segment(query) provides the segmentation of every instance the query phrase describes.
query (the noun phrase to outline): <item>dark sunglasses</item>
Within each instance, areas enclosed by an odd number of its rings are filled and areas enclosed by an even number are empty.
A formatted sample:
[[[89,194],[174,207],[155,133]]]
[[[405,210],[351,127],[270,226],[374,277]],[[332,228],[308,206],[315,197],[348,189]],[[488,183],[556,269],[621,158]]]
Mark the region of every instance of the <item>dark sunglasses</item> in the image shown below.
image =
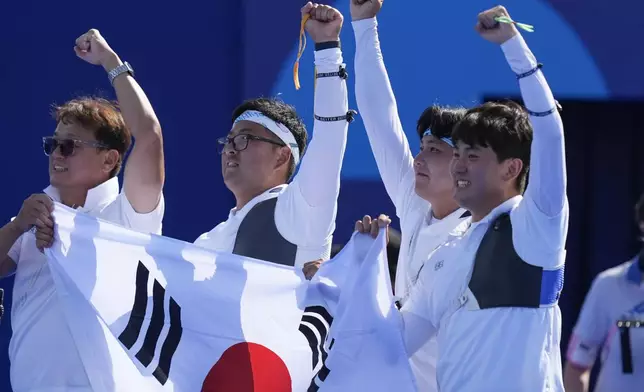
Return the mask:
[[[108,146],[102,143],[93,141],[86,141],[75,139],[58,139],[51,137],[43,137],[43,147],[44,153],[48,156],[52,155],[57,148],[60,147],[60,154],[64,157],[68,157],[72,155],[77,147],[83,146],[87,146],[97,148],[109,148]]]
[[[232,146],[235,151],[242,151],[246,149],[250,140],[254,140],[268,143],[283,147],[285,146],[285,144],[266,138],[258,136],[247,134],[239,134],[233,137],[220,137],[217,141],[219,145],[218,152],[221,154],[225,150],[226,146],[232,143]]]

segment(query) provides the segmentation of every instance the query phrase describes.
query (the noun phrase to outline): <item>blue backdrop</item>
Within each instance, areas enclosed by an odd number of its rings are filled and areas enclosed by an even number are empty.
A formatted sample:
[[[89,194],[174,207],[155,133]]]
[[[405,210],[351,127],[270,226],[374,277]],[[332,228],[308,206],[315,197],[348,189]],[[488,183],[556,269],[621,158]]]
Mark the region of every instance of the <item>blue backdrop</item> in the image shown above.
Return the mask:
[[[114,49],[135,68],[137,78],[149,96],[163,125],[167,165],[165,235],[191,241],[227,217],[233,199],[222,184],[215,139],[229,130],[231,110],[245,98],[280,94],[284,100],[295,105],[311,127],[312,123],[313,83],[312,53],[310,45],[301,62],[301,91],[294,90],[291,71],[296,49],[302,0],[262,1],[258,0],[157,2],[142,0],[122,5],[72,0],[53,2],[28,0],[4,2],[0,16],[1,74],[0,123],[5,147],[0,159],[5,171],[0,213],[0,222],[5,222],[17,213],[23,199],[47,186],[46,158],[40,150],[40,137],[52,133],[55,125],[49,116],[49,106],[80,94],[113,94],[103,71],[76,58],[72,49],[77,36],[94,27],[100,30]],[[434,102],[471,106],[487,96],[515,96],[519,91],[500,50],[478,38],[472,29],[477,13],[497,3],[489,0],[437,1],[386,1],[380,20],[381,41],[403,121],[414,150],[418,146],[413,126],[421,110]],[[549,0],[509,0],[504,3],[516,20],[536,25],[536,32],[525,36],[545,68],[545,73],[558,99],[614,100],[639,99],[644,95],[644,54],[636,44],[644,38],[641,19],[644,3],[622,0]],[[363,214],[394,213],[381,184],[360,118],[352,124],[344,166],[336,242],[344,242],[351,232],[354,220]],[[11,325],[7,315],[0,327],[0,391],[9,391],[7,350]],[[354,45],[347,0],[335,4],[347,17],[342,35],[344,58],[352,75]],[[602,254],[610,256],[612,247],[633,248],[632,238],[624,238],[620,244],[607,244]],[[619,261],[607,257],[593,267],[593,274]],[[597,16],[612,14],[619,9],[620,23],[599,21]],[[12,278],[0,281],[7,292],[4,303],[10,306]],[[568,329],[576,316],[575,309],[563,319]],[[587,288],[587,281],[575,289],[581,297]],[[351,88],[351,107],[356,107]],[[584,260],[573,260],[583,268]]]

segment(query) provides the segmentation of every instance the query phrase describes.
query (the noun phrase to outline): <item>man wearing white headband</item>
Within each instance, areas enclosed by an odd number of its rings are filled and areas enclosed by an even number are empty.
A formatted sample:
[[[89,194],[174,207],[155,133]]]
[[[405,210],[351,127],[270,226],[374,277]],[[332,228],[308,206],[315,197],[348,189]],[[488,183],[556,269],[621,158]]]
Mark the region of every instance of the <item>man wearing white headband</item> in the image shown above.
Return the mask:
[[[315,136],[304,157],[307,138],[305,126],[293,107],[274,99],[260,98],[247,101],[233,111],[232,128],[228,135],[218,140],[221,146],[222,174],[226,185],[235,196],[236,205],[230,212],[228,219],[197,239],[195,244],[219,251],[228,252],[300,268],[309,261],[329,259],[336,216],[342,161],[346,145],[348,125],[355,113],[349,111],[346,83],[347,74],[344,68],[339,36],[343,21],[342,15],[332,7],[309,3],[302,8],[302,15],[310,15],[305,28],[315,43],[315,61],[317,76],[315,91]],[[292,182],[288,184],[299,163],[299,170]]]
[[[431,106],[424,111],[417,122],[417,131],[421,141],[421,151],[414,157],[411,151],[399,117],[395,99],[383,60],[378,37],[376,16],[382,5],[383,0],[350,0],[352,18],[356,41],[355,71],[356,75],[356,98],[382,179],[400,220],[402,237],[395,279],[395,294],[401,304],[406,300],[411,288],[416,282],[431,251],[445,241],[450,231],[470,215],[457,204],[453,197],[454,187],[449,168],[453,153],[452,128],[465,115],[465,109]],[[411,359],[411,365],[417,380],[419,391],[437,391],[436,376],[437,349],[436,340],[431,338]],[[364,227],[368,232],[371,225],[371,218],[366,215],[357,227]]]

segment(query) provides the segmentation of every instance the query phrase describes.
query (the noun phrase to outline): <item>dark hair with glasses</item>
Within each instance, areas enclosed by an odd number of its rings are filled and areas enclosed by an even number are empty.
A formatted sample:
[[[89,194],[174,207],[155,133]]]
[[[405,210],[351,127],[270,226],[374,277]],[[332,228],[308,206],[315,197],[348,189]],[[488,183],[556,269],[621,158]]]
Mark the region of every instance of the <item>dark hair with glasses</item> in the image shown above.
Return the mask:
[[[234,124],[235,119],[246,111],[251,110],[259,111],[267,117],[276,122],[283,124],[293,135],[297,143],[300,153],[300,162],[304,155],[307,144],[308,136],[304,123],[297,113],[294,107],[285,103],[280,100],[272,98],[256,98],[244,102],[233,111],[232,116],[232,123]],[[286,180],[290,179],[295,171],[295,166],[294,161],[292,158]]]
[[[109,177],[117,176],[123,163],[126,154],[132,143],[131,133],[125,124],[117,103],[96,97],[80,97],[67,102],[62,105],[53,107],[52,115],[57,123],[70,124],[75,124],[93,132],[96,142],[88,142],[76,140],[63,140],[52,138],[56,141],[43,141],[45,149],[52,148],[51,152],[60,145],[62,154],[71,154],[74,148],[80,145],[89,145],[93,147],[116,150],[119,154],[119,160]]]
[[[239,134],[233,137],[228,137],[228,136],[217,139],[219,145],[218,152],[222,154],[226,146],[230,143],[232,143],[232,148],[236,151],[241,151],[245,150],[248,146],[250,140],[260,141],[272,144],[278,146],[283,147],[287,144],[266,138],[249,134]]]

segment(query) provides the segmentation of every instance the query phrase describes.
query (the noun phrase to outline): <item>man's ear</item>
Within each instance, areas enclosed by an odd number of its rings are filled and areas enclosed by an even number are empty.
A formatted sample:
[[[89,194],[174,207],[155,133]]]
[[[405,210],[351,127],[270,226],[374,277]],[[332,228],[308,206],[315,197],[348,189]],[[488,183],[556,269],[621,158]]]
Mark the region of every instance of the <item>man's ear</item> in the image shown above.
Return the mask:
[[[103,171],[109,173],[111,173],[118,164],[120,160],[120,155],[117,150],[111,149],[103,156],[105,156],[103,166]]]
[[[290,162],[291,154],[292,156],[291,151],[288,147],[284,146],[285,147],[279,147],[277,160],[276,163],[275,168],[277,168],[285,164],[288,165]]]
[[[503,168],[502,177],[505,181],[511,181],[517,179],[521,172],[523,168],[523,163],[521,159],[515,158],[510,158],[505,160],[503,164]]]

